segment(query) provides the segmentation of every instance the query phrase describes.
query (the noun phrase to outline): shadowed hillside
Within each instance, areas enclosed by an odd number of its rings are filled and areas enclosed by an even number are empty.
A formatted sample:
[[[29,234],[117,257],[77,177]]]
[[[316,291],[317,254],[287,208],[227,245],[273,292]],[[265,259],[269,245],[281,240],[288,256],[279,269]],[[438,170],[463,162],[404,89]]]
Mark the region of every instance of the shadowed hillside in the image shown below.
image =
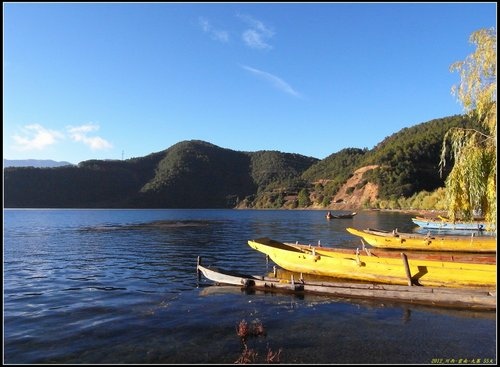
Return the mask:
[[[227,208],[234,207],[238,201],[255,192],[258,187],[251,177],[250,164],[251,160],[249,155],[228,149],[224,149],[209,143],[201,141],[183,141],[166,150],[164,157],[155,168],[155,173],[151,180],[144,184],[139,193],[141,206],[159,208],[165,207],[172,208]]]
[[[297,177],[318,159],[293,154],[276,152],[264,152],[248,153],[225,149],[203,141],[182,141],[161,152],[151,154],[145,157],[126,160],[92,160],[81,162],[78,167],[40,168],[8,168],[4,169],[5,195],[4,207],[27,207],[38,208],[43,207],[66,208],[72,207],[121,208],[233,208],[242,200],[264,189],[269,185]]]

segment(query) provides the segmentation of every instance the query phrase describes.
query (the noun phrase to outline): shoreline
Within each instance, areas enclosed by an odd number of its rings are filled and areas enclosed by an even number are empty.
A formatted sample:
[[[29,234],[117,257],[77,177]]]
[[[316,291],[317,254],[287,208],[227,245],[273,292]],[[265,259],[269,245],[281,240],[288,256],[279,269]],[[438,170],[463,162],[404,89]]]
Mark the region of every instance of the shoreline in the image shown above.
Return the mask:
[[[416,214],[422,216],[431,216],[428,214],[432,214],[432,216],[435,216],[440,215],[445,216],[447,215],[447,211],[443,210],[433,210],[413,209],[363,209],[361,210],[372,211],[397,212],[412,214]]]

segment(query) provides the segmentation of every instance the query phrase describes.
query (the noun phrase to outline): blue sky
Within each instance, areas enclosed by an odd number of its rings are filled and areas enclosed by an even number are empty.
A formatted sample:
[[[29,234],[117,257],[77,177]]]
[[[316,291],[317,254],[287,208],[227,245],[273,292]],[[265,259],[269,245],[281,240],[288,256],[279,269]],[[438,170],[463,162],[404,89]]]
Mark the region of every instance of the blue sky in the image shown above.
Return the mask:
[[[180,141],[196,139],[237,151],[278,150],[322,159],[344,148],[372,148],[386,137],[404,128],[435,119],[463,113],[462,106],[451,93],[451,87],[459,81],[459,75],[448,70],[452,63],[466,58],[475,48],[469,41],[471,33],[481,28],[496,27],[496,3],[266,3],[17,3],[4,3],[3,133],[4,159],[50,159],[75,163],[90,159],[116,159],[140,157],[166,149]]]

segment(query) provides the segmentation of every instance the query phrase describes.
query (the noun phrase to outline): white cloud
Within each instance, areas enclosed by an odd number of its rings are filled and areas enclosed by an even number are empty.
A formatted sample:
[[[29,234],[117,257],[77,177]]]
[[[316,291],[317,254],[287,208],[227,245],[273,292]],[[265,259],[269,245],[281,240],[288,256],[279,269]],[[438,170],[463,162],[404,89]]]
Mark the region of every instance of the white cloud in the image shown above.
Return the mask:
[[[254,30],[246,30],[242,35],[243,40],[249,47],[259,49],[272,49],[272,47],[263,40],[261,34],[260,34]]]
[[[273,47],[267,43],[267,39],[271,39],[274,35],[274,31],[263,23],[261,21],[257,20],[250,16],[246,15],[238,14],[238,17],[247,23],[251,28],[245,30],[242,35],[242,39],[249,47],[259,49],[272,49]]]
[[[229,34],[227,31],[215,29],[206,18],[200,17],[199,20],[199,24],[202,29],[205,33],[209,34],[212,39],[225,43],[229,41]]]
[[[242,33],[242,38],[244,42],[248,47],[256,49],[270,49],[274,48],[267,41],[274,36],[274,31],[262,22],[248,15],[238,14],[236,16],[246,23],[246,28]],[[203,32],[209,35],[213,39],[225,43],[229,42],[230,36],[228,31],[214,28],[214,27],[209,20],[203,17],[198,17],[198,23]]]
[[[287,83],[285,81],[274,75],[248,66],[242,65],[242,68],[258,76],[271,83],[275,87],[284,92],[299,98],[301,94],[296,91]]]
[[[13,147],[17,150],[23,151],[36,150],[42,150],[47,147],[56,143],[59,139],[63,139],[64,135],[57,131],[47,129],[42,126],[38,124],[33,124],[23,127],[23,135],[14,135],[13,138],[17,144]]]
[[[90,147],[91,150],[99,150],[111,148],[112,144],[107,141],[99,136],[90,137],[86,134],[99,130],[99,125],[90,123],[75,127],[71,127],[71,126],[67,128],[71,139],[76,142],[81,142]]]

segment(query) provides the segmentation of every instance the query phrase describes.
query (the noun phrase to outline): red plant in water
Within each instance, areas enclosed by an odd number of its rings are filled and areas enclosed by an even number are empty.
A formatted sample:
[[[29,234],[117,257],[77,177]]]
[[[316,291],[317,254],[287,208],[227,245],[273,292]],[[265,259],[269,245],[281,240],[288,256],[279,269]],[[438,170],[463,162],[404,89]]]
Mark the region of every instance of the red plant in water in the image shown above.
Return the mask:
[[[253,321],[250,326],[247,321],[243,319],[239,323],[236,327],[236,332],[240,339],[243,345],[243,350],[239,358],[234,362],[237,364],[242,364],[255,363],[257,358],[258,354],[254,349],[248,348],[247,341],[250,336],[258,337],[266,335],[266,331],[261,321],[257,319]],[[267,363],[280,363],[280,355],[283,349],[279,348],[278,352],[273,352],[268,345],[268,349],[266,359]]]
[[[236,328],[237,335],[240,337],[244,344],[247,339],[250,333],[250,329],[246,320],[242,320],[238,325]]]
[[[268,364],[273,363],[280,363],[280,355],[282,351],[281,347],[275,354],[268,346],[268,351],[266,360]]]
[[[245,345],[245,347],[242,353],[239,358],[235,361],[235,364],[244,364],[255,363],[257,355],[256,351],[252,349],[248,349]]]

